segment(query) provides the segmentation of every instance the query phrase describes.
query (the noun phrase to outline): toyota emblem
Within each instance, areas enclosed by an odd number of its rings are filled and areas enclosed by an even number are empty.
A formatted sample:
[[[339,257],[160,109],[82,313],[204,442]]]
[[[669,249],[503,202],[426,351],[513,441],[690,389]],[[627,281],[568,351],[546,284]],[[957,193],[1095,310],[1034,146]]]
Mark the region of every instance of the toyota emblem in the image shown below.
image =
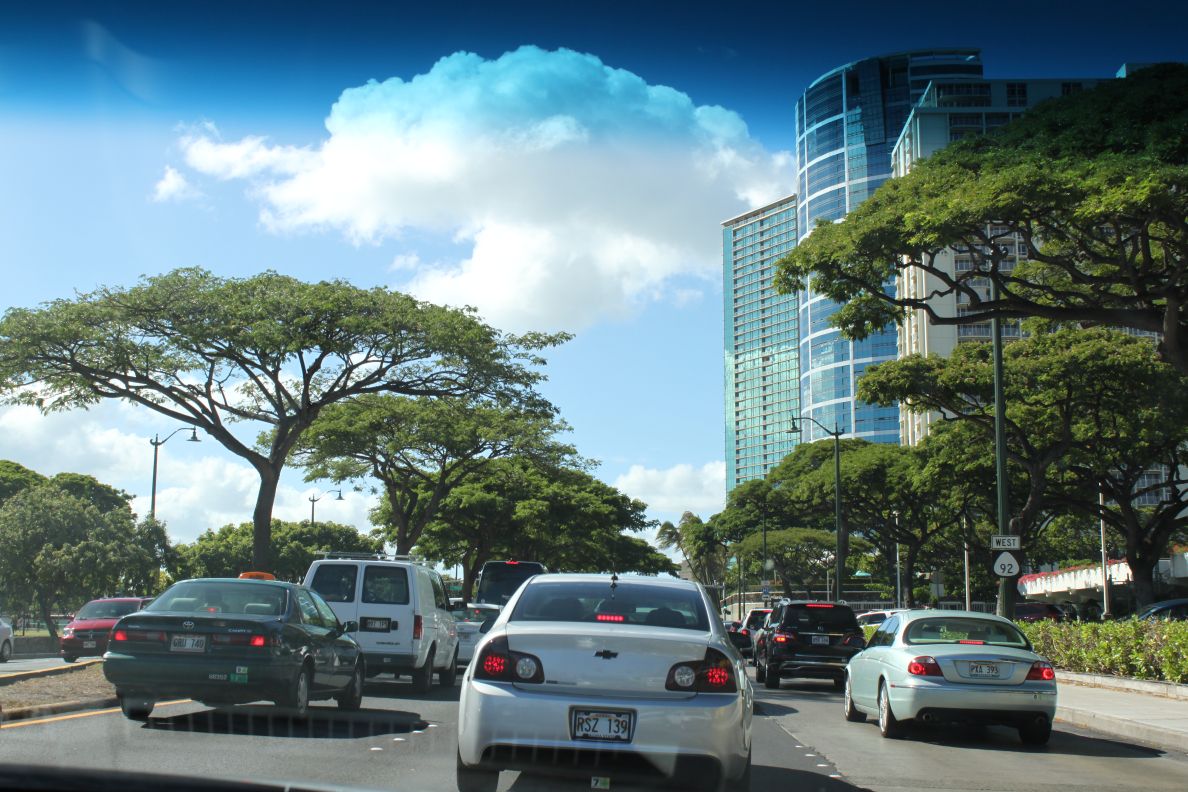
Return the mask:
[[[182,626],[188,630],[192,630],[196,624],[191,620],[187,620],[182,622]]]

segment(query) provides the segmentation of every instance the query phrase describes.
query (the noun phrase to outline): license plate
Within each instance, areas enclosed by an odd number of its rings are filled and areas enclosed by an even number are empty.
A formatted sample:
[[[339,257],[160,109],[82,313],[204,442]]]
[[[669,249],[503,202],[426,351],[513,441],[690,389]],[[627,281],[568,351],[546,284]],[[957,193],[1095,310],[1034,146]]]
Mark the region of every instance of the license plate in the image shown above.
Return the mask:
[[[84,649],[92,649],[97,647],[96,641],[92,640],[90,641],[83,641],[82,645]]]
[[[812,635],[811,645],[830,645],[830,637],[827,635]]]
[[[984,662],[971,662],[969,665],[969,674],[971,677],[984,678],[997,678],[999,675],[999,670],[997,664]]]
[[[365,631],[374,632],[388,632],[391,628],[391,620],[387,618],[373,617],[364,617],[361,622],[361,629]]]
[[[584,740],[630,742],[632,738],[634,716],[634,712],[624,711],[573,710],[571,716],[571,731],[573,740]]]
[[[174,635],[171,640],[170,650],[176,652],[205,652],[205,636],[179,635]]]

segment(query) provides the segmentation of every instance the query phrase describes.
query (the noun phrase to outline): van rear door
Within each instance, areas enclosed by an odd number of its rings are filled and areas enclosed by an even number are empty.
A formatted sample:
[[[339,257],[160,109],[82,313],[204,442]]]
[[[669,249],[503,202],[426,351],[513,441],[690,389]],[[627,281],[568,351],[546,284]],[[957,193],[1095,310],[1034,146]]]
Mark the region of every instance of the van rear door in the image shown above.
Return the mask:
[[[412,570],[408,564],[363,563],[363,565],[361,588],[358,607],[359,632],[356,637],[365,652],[391,654],[414,654],[413,641],[413,613],[411,592]]]
[[[343,623],[358,619],[358,610],[359,566],[358,562],[345,562],[316,560],[307,575],[304,585],[318,593],[331,607],[339,621]]]

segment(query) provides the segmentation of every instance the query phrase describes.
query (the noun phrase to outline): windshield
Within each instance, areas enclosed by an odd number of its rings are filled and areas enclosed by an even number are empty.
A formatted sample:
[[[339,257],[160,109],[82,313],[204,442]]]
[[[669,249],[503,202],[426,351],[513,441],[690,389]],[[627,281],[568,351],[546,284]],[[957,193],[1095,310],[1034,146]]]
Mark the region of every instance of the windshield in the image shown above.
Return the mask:
[[[678,628],[704,631],[709,629],[707,616],[700,593],[693,590],[634,583],[620,583],[613,588],[607,583],[542,582],[529,586],[517,602],[510,621],[540,621],[591,622]]]
[[[144,609],[149,613],[237,614],[282,615],[286,612],[287,592],[284,587],[216,581],[190,581],[177,584],[166,591]]]
[[[915,620],[909,623],[904,633],[904,642],[908,644],[983,644],[1026,649],[1030,649],[1030,643],[1019,629],[1008,623],[986,620],[951,617],[938,617]]]
[[[94,619],[116,619],[140,609],[139,602],[106,602],[96,601],[85,604],[75,615],[75,620]]]

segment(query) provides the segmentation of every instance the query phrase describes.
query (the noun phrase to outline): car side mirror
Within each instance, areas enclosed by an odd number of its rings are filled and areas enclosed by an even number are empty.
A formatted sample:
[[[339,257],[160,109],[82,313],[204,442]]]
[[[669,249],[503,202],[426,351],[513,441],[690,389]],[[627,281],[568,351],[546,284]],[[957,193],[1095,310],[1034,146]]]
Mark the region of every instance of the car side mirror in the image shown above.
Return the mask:
[[[484,634],[490,631],[498,616],[489,616],[481,624],[479,628],[480,633]]]
[[[354,633],[358,631],[359,627],[357,620],[349,620],[341,625],[341,633]]]

